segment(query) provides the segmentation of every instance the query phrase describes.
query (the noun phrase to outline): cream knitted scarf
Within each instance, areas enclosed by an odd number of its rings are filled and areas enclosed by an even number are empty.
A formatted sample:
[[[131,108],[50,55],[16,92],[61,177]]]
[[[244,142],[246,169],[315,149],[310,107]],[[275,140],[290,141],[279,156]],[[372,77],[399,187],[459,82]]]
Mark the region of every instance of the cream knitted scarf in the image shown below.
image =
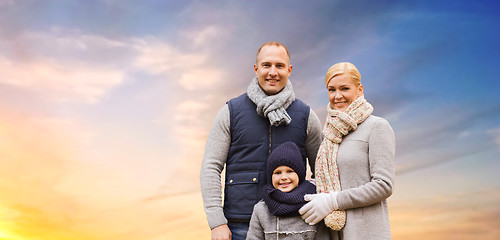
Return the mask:
[[[356,130],[357,126],[370,116],[373,110],[372,105],[365,100],[363,96],[361,96],[351,103],[345,111],[340,111],[332,109],[329,102],[327,109],[328,114],[323,131],[325,137],[321,144],[317,155],[315,168],[317,193],[324,193],[341,191],[341,187],[338,172],[337,161],[336,161],[339,145],[342,141],[342,137],[346,135],[351,131]],[[325,224],[332,229],[338,231],[345,225],[346,217],[345,211],[338,210],[331,213],[325,217]]]
[[[255,77],[250,84],[247,90],[247,95],[257,106],[256,110],[258,114],[269,119],[271,125],[278,126],[284,124],[289,124],[292,120],[286,111],[286,110],[291,104],[295,99],[293,88],[289,79],[286,85],[279,93],[272,95],[266,95],[258,83],[258,79],[259,78]]]

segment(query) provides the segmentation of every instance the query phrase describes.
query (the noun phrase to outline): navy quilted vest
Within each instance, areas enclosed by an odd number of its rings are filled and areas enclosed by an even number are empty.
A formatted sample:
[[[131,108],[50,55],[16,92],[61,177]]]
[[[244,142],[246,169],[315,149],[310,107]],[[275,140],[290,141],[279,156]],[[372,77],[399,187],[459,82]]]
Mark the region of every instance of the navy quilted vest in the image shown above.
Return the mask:
[[[227,219],[237,219],[248,220],[251,218],[253,207],[262,197],[262,192],[266,183],[265,175],[266,161],[271,151],[281,144],[288,141],[293,141],[299,147],[305,164],[306,164],[306,154],[305,145],[307,126],[310,109],[306,104],[297,99],[286,109],[292,120],[290,124],[276,127],[270,125],[269,120],[261,116],[256,113],[256,106],[248,97],[246,93],[236,98],[230,100],[228,103],[230,114],[231,143],[226,164],[226,171],[224,197],[224,214]]]

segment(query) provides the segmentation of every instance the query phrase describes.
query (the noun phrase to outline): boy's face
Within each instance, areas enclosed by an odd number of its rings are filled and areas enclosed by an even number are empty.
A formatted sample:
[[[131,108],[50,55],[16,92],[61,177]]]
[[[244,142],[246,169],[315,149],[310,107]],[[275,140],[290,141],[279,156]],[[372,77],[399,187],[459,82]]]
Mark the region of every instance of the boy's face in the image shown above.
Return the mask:
[[[299,178],[297,173],[291,168],[287,166],[279,166],[273,171],[272,178],[272,183],[275,188],[280,190],[283,192],[289,192],[293,190],[294,188],[298,186],[299,182]]]

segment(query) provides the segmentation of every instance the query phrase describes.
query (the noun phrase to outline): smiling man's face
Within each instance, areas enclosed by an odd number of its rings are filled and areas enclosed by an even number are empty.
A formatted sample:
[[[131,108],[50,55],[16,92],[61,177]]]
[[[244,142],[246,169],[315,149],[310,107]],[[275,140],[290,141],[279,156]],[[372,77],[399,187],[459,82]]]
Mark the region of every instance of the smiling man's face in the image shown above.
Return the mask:
[[[272,95],[276,94],[282,90],[286,85],[289,77],[292,71],[292,67],[289,62],[289,57],[284,47],[271,45],[269,46],[264,46],[261,50],[257,59],[257,63],[254,65],[254,69],[255,73],[258,77],[258,81],[259,85],[264,91],[268,95]]]

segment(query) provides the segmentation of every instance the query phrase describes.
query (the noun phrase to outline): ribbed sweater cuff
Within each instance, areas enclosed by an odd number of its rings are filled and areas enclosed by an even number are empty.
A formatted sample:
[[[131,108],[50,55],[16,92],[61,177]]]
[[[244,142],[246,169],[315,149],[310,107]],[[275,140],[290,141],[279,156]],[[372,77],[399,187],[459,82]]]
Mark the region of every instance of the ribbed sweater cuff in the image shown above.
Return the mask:
[[[221,207],[220,211],[215,212],[211,214],[207,214],[207,219],[210,229],[212,229],[221,225],[227,224],[228,223],[227,220],[224,215],[222,208]]]

